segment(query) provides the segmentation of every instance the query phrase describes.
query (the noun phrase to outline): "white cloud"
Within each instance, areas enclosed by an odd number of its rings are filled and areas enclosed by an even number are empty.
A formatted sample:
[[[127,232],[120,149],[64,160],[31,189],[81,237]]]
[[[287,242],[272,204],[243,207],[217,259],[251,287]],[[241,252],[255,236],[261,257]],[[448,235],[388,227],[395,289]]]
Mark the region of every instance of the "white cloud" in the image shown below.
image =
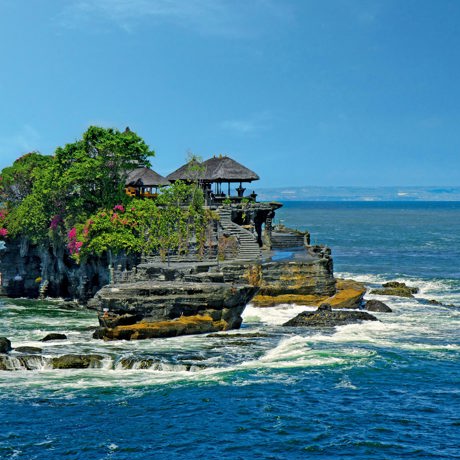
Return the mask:
[[[250,135],[258,133],[265,130],[269,129],[272,117],[268,112],[263,112],[244,119],[234,119],[226,120],[222,121],[219,125],[222,129],[233,132],[237,134],[244,135]]]
[[[65,7],[59,18],[61,25],[68,27],[77,27],[82,21],[88,23],[101,22],[115,25],[128,32],[132,31],[140,24],[146,21],[153,22],[163,22],[190,29],[205,35],[215,35],[226,36],[234,38],[248,36],[257,33],[258,26],[264,18],[274,19],[284,21],[291,17],[289,9],[279,0],[253,0],[249,2],[241,0],[71,0]]]

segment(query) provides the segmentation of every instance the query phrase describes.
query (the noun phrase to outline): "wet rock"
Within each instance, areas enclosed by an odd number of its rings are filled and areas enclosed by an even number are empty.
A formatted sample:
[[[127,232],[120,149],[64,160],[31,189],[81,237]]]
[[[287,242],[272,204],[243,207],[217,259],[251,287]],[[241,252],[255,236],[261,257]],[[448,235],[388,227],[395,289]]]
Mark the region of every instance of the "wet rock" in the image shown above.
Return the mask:
[[[229,333],[212,333],[207,335],[207,337],[214,338],[226,339],[241,338],[264,338],[271,337],[273,334],[257,332],[253,333],[237,333],[233,334]]]
[[[50,333],[40,340],[42,342],[44,342],[56,340],[66,340],[67,338],[68,337],[64,334],[58,333]]]
[[[385,303],[378,300],[373,299],[371,300],[366,301],[365,308],[366,310],[376,312],[392,312],[392,309],[387,305]]]
[[[13,350],[20,353],[27,353],[31,354],[40,353],[42,352],[42,348],[29,346],[25,346],[21,347],[17,347]]]
[[[27,355],[15,356],[11,355],[0,355],[0,370],[14,371],[19,370],[35,370],[43,368],[47,360],[43,356],[37,355]]]
[[[362,321],[370,320],[371,321],[377,321],[377,318],[367,312],[359,311],[351,311],[333,310],[329,304],[322,304],[315,312],[305,312],[301,313],[294,318],[283,324],[283,326],[300,327],[331,327],[356,323]]]
[[[333,264],[332,259],[329,254],[324,254],[324,257],[312,256],[303,260],[289,260],[273,262],[269,262],[262,264],[262,278],[259,294],[251,301],[254,305],[263,307],[268,306],[278,305],[282,303],[293,303],[306,305],[310,305],[319,298],[324,299],[334,295],[336,292],[336,281],[333,276]]]
[[[11,344],[10,340],[5,337],[0,337],[0,353],[7,353],[12,350]]]
[[[241,315],[246,305],[260,288],[247,284],[238,284],[207,282],[164,281],[146,281],[106,286],[90,301],[90,307],[97,309],[100,326],[92,337],[108,340],[132,340],[214,332],[231,329],[238,329],[243,321]]]
[[[345,308],[352,309],[361,307],[366,290],[365,284],[353,280],[345,279],[333,279],[335,283],[335,293],[331,296],[329,290],[318,290],[316,294],[295,294],[263,295],[259,294],[254,298],[252,302],[255,306],[266,307],[287,303],[292,304],[312,306],[318,306],[325,302],[329,303],[334,308]]]
[[[412,298],[413,298],[413,294],[419,293],[419,289],[416,287],[407,286],[405,283],[401,282],[391,281],[393,282],[389,282],[382,284],[382,289],[375,289],[370,292],[371,294],[384,295]]]
[[[221,319],[216,319],[208,314],[201,315],[183,316],[171,320],[157,321],[142,321],[138,323],[130,325],[123,325],[112,328],[101,327],[96,330],[92,337],[107,340],[138,340],[154,338],[161,338],[174,337],[184,335],[200,334],[221,331],[231,329],[230,324],[225,318],[232,321],[235,314],[241,315],[244,306],[235,312],[235,307],[226,317],[226,311],[222,310]]]
[[[81,369],[93,367],[100,367],[100,363],[103,361],[103,356],[99,355],[92,354],[88,355],[75,355],[69,354],[64,356],[55,357],[51,359],[51,364],[54,369]]]

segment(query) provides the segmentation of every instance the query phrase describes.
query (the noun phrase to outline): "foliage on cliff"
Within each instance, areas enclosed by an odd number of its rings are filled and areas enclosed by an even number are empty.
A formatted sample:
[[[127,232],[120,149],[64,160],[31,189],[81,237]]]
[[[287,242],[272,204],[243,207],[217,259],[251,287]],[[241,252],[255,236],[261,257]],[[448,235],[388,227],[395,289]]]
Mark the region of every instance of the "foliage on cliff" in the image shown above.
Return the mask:
[[[100,255],[106,252],[118,253],[122,251],[143,254],[158,253],[164,257],[170,252],[186,253],[189,249],[192,240],[202,252],[206,242],[205,238],[206,230],[212,221],[213,217],[203,206],[201,201],[203,197],[202,191],[194,187],[177,182],[169,188],[161,190],[156,201],[148,200],[132,199],[125,205],[119,204],[110,209],[102,209],[90,217],[84,224],[80,224],[70,230],[68,234],[68,250],[78,260],[94,254]]]
[[[23,156],[1,172],[0,194],[4,209],[0,210],[0,237],[24,237],[36,244],[66,246],[69,254],[77,261],[105,253],[133,252],[140,254],[160,253],[163,257],[170,252],[186,253],[192,243],[203,253],[212,220],[216,218],[205,210],[203,192],[195,185],[187,185],[179,181],[169,187],[162,189],[155,201],[132,198],[126,195],[125,188],[127,173],[136,167],[149,166],[148,157],[153,155],[143,140],[129,129],[124,132],[92,126],[86,131],[80,140],[56,149],[54,156],[47,156],[34,152]]]
[[[5,229],[11,237],[25,237],[36,243],[46,241],[49,237],[49,229],[55,230],[59,227],[68,228],[79,222],[83,221],[102,207],[112,207],[117,203],[126,200],[124,188],[127,171],[139,166],[149,166],[148,157],[154,154],[140,137],[128,129],[124,132],[92,126],[84,134],[80,140],[56,149],[54,156],[47,156],[34,152],[23,156],[1,172],[0,195],[3,207]]]

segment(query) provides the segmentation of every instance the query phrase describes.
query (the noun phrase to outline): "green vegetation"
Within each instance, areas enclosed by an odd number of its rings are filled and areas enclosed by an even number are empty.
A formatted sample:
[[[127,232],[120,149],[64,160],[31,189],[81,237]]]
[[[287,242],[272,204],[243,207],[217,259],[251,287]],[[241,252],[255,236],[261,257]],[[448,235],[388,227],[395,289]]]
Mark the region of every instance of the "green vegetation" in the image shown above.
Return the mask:
[[[65,245],[70,255],[77,261],[83,260],[93,255],[99,256],[108,251],[113,253],[130,252],[141,254],[159,253],[164,257],[170,252],[187,253],[192,240],[202,253],[205,245],[207,229],[214,216],[205,210],[203,194],[199,187],[178,182],[171,186],[161,190],[156,200],[132,198],[125,194],[125,183],[128,171],[137,167],[150,166],[148,159],[154,154],[140,137],[128,129],[124,132],[92,126],[83,134],[82,139],[57,149],[54,156],[47,156],[34,152],[23,156],[1,172],[0,197],[3,207],[0,213],[0,238],[26,238],[35,244],[50,245]]]

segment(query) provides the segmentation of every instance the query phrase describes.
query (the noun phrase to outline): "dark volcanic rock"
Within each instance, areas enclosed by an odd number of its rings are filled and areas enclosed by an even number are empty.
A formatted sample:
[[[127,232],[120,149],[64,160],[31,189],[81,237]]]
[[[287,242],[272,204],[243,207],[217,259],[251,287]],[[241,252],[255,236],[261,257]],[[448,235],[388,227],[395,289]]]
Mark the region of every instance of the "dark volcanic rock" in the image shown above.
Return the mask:
[[[16,352],[23,353],[28,353],[32,354],[37,353],[41,353],[42,351],[42,349],[38,347],[24,346],[22,347],[18,347],[14,349]]]
[[[10,340],[4,337],[0,337],[0,353],[7,353],[12,350],[11,344]]]
[[[301,313],[294,318],[283,324],[283,326],[302,327],[332,327],[342,325],[350,324],[366,320],[376,321],[378,319],[366,312],[358,311],[351,311],[333,310],[329,304],[322,304],[315,312],[305,312]]]
[[[237,284],[209,282],[163,281],[148,281],[104,286],[89,303],[90,308],[97,308],[100,326],[92,337],[110,340],[122,339],[126,340],[165,337],[221,331],[240,327],[242,320],[241,315],[246,305],[260,288],[246,284]]]
[[[40,341],[44,342],[56,340],[66,340],[67,338],[68,337],[64,334],[58,333],[50,333],[40,340]]]
[[[412,287],[408,286],[404,283],[393,281],[382,284],[382,289],[375,289],[370,292],[371,294],[384,295],[412,298],[414,293],[415,295],[420,290],[416,287]]]
[[[372,299],[373,300],[370,300],[366,301],[365,308],[366,310],[376,312],[392,312],[391,308],[387,305],[381,301]]]
[[[88,355],[73,355],[69,354],[58,357],[52,358],[51,361],[52,367],[55,369],[80,369],[92,367],[100,367],[100,364],[104,356],[92,354]]]

